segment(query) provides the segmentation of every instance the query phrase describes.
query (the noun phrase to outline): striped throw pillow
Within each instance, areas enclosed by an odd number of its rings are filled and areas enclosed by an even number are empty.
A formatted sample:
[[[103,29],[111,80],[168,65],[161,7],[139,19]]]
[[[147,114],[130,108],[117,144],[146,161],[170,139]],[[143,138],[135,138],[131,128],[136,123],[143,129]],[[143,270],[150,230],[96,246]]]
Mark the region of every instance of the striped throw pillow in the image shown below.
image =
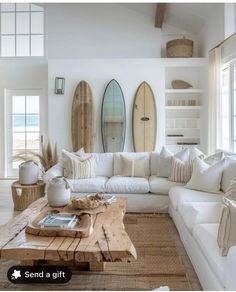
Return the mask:
[[[172,158],[171,169],[171,173],[168,179],[171,181],[172,181],[180,183],[187,183],[190,179],[192,174],[193,164],[192,162],[184,162],[177,158],[173,157]]]
[[[81,157],[71,153],[67,153],[66,157],[66,161],[64,164],[64,174],[67,178],[72,179],[80,179],[91,178],[95,177],[94,166],[94,162],[95,164],[94,158],[92,155],[88,157]]]

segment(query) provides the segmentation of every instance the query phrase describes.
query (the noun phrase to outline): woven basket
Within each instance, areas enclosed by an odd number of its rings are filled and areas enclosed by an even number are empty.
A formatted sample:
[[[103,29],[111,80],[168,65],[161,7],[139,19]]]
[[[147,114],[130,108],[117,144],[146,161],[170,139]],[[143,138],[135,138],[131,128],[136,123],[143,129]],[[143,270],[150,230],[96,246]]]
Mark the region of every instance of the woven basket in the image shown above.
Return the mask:
[[[177,39],[167,42],[166,47],[166,53],[167,57],[172,58],[189,58],[193,56],[193,42],[192,40],[183,38],[184,39]]]

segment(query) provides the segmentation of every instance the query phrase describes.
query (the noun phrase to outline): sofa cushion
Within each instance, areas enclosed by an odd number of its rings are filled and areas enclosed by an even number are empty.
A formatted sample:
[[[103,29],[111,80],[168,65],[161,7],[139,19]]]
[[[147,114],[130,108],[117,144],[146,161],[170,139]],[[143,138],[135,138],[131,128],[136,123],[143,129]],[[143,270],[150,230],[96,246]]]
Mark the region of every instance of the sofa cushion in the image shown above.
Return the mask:
[[[109,177],[113,176],[113,153],[85,153],[84,155],[85,157],[93,155],[94,159],[94,171],[96,176],[102,176]]]
[[[232,179],[236,177],[236,156],[227,156],[225,159],[225,166],[223,172],[221,184],[221,188],[225,193],[230,184]]]
[[[145,158],[145,176],[149,176],[150,174],[150,162],[149,164],[150,157],[150,153],[146,152],[116,152],[118,153],[114,153],[114,175],[121,175],[119,174],[123,171],[122,170],[123,163],[121,155],[126,158],[132,160],[134,159]]]
[[[222,202],[222,198],[223,194],[222,192],[216,193],[218,194],[204,192],[193,190],[188,189],[184,187],[178,186],[174,186],[176,187],[171,188],[169,194],[171,205],[172,203],[173,208],[177,210],[183,203],[188,202]]]
[[[192,232],[193,228],[198,224],[207,223],[219,223],[223,205],[222,204],[221,202],[185,202],[180,206],[178,210],[183,219],[184,222],[187,228]]]
[[[171,181],[167,180],[169,179],[167,178],[158,177],[154,175],[149,177],[150,192],[153,193],[159,194],[168,195],[170,188],[174,186],[179,186],[183,185],[182,183],[178,183]]]
[[[149,191],[149,183],[147,178],[135,177],[129,177],[113,176],[107,181],[106,186],[106,192],[111,193],[148,193]]]
[[[150,169],[151,175],[157,175],[157,169],[159,154],[158,152],[151,152],[150,155]]]
[[[224,286],[225,282],[225,273],[226,257],[222,257],[220,253],[220,250],[217,243],[217,236],[218,228],[219,224],[198,224],[193,230],[193,235],[210,266],[212,270],[223,286]]]
[[[68,181],[71,187],[72,192],[85,192],[83,193],[90,192],[105,192],[105,185],[108,179],[107,177],[97,176],[99,177],[84,179],[68,179]]]

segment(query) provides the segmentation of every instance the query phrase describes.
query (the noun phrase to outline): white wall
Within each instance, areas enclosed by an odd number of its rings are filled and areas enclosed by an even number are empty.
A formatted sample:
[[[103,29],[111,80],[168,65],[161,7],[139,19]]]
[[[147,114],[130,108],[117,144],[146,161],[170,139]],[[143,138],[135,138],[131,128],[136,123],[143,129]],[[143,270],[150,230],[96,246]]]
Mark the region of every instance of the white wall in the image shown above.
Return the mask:
[[[95,143],[95,152],[103,152],[101,137],[101,122],[100,117],[103,94],[106,86],[109,81],[114,78],[119,82],[123,91],[126,105],[127,124],[126,129],[125,151],[133,151],[132,132],[132,107],[136,90],[140,83],[145,80],[149,83],[153,90],[156,99],[157,109],[157,150],[164,144],[165,139],[163,130],[165,125],[164,100],[164,69],[161,59],[90,59],[58,60],[49,60],[48,69],[49,86],[48,99],[48,107],[49,111],[48,124],[48,133],[53,142],[57,142],[59,149],[65,148],[71,150],[71,133],[70,129],[71,115],[71,108],[74,91],[79,81],[83,79],[87,81],[92,88],[96,112],[96,131],[97,135]],[[64,96],[54,95],[54,78],[59,75],[65,76],[66,82],[66,90]]]
[[[0,177],[4,177],[4,131],[5,127],[4,118],[4,89],[12,89],[10,90],[19,89],[41,89],[45,92],[44,99],[46,98],[46,94],[45,89],[47,89],[47,62],[44,60],[26,60],[22,59],[14,60],[10,59],[6,60],[1,59],[0,64],[0,125]],[[47,112],[45,116],[47,120]]]
[[[199,35],[200,39],[201,46],[200,49],[200,53],[203,57],[204,56],[208,57],[208,53],[210,49],[211,49],[217,45],[224,40],[225,35],[224,34],[224,28],[225,24],[224,19],[224,4],[222,4],[216,3],[218,4],[213,4],[214,6],[214,10],[212,7],[212,13],[210,13],[205,25]]]
[[[61,4],[54,4],[46,4],[47,22],[46,21],[47,30],[47,45],[49,58],[117,58],[151,58],[160,56],[161,36],[161,30],[154,27],[154,21],[155,9],[151,15],[140,13],[121,4]]]

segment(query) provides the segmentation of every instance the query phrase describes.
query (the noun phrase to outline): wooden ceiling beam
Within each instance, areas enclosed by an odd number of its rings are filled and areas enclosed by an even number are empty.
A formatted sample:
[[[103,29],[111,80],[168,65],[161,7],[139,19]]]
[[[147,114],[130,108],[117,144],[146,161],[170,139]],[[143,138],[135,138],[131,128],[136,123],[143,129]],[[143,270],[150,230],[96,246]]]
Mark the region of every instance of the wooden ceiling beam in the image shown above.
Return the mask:
[[[155,24],[155,27],[158,28],[162,28],[164,18],[165,14],[166,7],[166,3],[157,3],[156,8]]]

